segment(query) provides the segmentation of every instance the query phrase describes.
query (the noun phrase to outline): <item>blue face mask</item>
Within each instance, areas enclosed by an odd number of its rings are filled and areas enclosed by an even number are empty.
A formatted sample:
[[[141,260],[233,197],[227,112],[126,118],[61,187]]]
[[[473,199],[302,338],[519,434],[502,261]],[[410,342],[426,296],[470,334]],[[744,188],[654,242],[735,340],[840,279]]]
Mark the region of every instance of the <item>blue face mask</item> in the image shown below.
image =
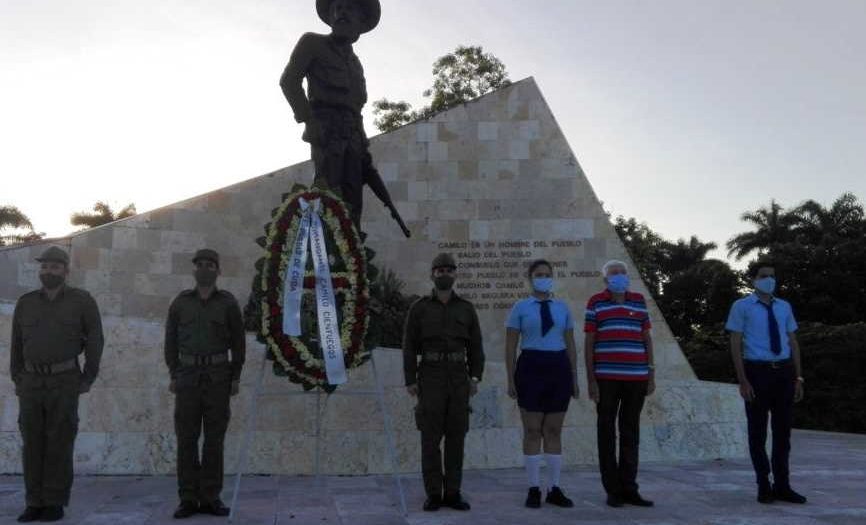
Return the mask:
[[[545,293],[549,293],[553,288],[554,282],[552,278],[544,277],[536,277],[532,279],[533,289],[538,292]]]
[[[628,290],[629,284],[629,278],[627,274],[616,274],[610,276],[607,278],[608,284],[608,288],[611,292],[616,293],[624,293]]]
[[[774,277],[766,277],[754,280],[754,285],[757,290],[770,295],[774,292],[776,285],[776,281]]]

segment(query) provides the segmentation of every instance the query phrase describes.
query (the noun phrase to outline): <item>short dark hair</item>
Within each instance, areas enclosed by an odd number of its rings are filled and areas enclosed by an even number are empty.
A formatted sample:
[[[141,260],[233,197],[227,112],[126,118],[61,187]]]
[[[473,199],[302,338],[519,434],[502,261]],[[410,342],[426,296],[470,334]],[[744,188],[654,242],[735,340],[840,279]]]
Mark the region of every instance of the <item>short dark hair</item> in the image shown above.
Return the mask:
[[[532,274],[538,267],[543,266],[547,266],[552,272],[553,268],[551,263],[544,259],[537,259],[532,262],[528,267],[527,276],[531,279]]]
[[[775,263],[771,258],[763,257],[751,262],[748,267],[747,272],[748,277],[754,279],[758,273],[761,268],[771,268],[775,269]]]

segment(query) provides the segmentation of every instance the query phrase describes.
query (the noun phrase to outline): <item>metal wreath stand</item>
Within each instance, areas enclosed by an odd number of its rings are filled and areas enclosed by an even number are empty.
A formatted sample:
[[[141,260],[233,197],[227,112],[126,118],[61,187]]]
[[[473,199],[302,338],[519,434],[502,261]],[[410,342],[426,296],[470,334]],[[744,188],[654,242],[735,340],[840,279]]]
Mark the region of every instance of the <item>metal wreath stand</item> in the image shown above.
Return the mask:
[[[322,390],[317,388],[315,393],[311,391],[290,391],[275,393],[262,392],[264,375],[267,362],[267,348],[265,347],[249,408],[244,436],[239,445],[234,487],[230,510],[229,522],[234,522],[237,510],[241,481],[247,466],[247,457],[251,444],[256,422],[258,399],[264,395],[296,396],[301,395],[316,395],[316,401],[314,476],[317,483],[321,483],[322,420],[326,412],[330,395],[363,396],[375,396],[383,419],[383,427],[386,437],[388,463],[395,482],[401,510],[404,516],[408,515],[404,490],[398,467],[395,441],[391,419],[384,400],[384,388],[376,366],[375,354],[376,350],[388,350],[383,348],[376,348],[371,351],[370,360],[376,389],[348,391],[338,390],[326,395],[322,404]]]

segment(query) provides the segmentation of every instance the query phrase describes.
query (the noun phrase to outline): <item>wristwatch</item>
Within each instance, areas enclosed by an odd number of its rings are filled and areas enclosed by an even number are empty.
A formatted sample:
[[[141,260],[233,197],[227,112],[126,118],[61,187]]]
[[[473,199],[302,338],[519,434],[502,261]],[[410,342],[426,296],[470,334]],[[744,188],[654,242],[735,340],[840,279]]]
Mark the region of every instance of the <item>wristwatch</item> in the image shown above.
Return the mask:
[[[470,377],[471,381],[477,384],[478,383],[480,383],[480,378],[476,377],[472,376],[474,377]]]

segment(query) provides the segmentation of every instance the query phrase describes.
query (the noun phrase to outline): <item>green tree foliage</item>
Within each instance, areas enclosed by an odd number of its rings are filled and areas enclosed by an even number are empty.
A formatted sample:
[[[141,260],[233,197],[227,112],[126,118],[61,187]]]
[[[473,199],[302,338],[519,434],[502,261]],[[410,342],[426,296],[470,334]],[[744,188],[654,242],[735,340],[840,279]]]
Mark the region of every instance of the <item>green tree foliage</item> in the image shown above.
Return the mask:
[[[0,207],[0,246],[25,242],[41,239],[45,234],[35,232],[32,224],[29,218],[15,206],[10,206],[4,205]]]
[[[92,228],[136,215],[136,209],[134,204],[130,203],[119,211],[115,212],[108,204],[102,201],[99,201],[93,205],[93,212],[77,212],[72,214],[70,221],[72,225],[84,227],[82,229]]]
[[[781,295],[792,303],[799,319],[835,325],[863,321],[866,317],[866,225],[863,205],[852,193],[846,193],[837,198],[828,208],[812,199],[788,210],[771,201],[771,207],[744,214],[744,219],[754,225],[754,230],[736,235],[727,245],[735,254],[757,252],[775,264]],[[752,217],[762,217],[773,220],[753,221]]]
[[[452,52],[437,59],[433,65],[433,86],[423,92],[423,96],[430,99],[430,104],[417,110],[412,110],[412,105],[404,101],[395,102],[384,98],[373,103],[374,124],[381,132],[388,132],[415,121],[428,118],[435,114],[448,109],[458,104],[464,103],[510,84],[505,66],[493,53],[484,53],[482,46],[459,46]]]
[[[681,339],[688,339],[698,326],[717,322],[725,316],[730,305],[739,295],[740,277],[726,262],[705,258],[716,247],[715,243],[702,241],[694,235],[688,240],[680,239],[674,242],[665,239],[644,223],[640,223],[636,219],[619,216],[614,221],[615,229],[624,243],[642,279],[658,304],[675,336]]]
[[[866,433],[866,411],[862,410],[866,402],[866,391],[863,387],[863,372],[866,368],[866,353],[863,348],[863,342],[866,338],[866,323],[861,322],[837,326],[803,323],[797,333],[801,345],[806,394],[803,401],[795,405],[794,427],[831,431]],[[728,337],[721,324],[701,328],[681,347],[700,380],[736,383],[736,376],[730,354]]]

